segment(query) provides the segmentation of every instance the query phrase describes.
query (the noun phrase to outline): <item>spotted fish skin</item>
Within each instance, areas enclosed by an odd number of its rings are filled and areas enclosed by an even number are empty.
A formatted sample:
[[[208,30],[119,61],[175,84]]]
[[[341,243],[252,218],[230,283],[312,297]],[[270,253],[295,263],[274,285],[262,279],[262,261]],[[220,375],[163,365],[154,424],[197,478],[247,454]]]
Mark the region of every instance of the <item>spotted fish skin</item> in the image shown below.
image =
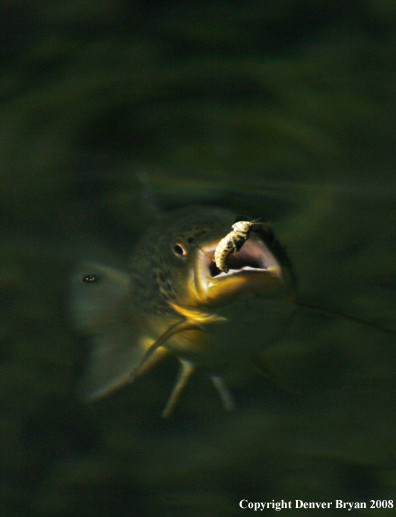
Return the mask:
[[[178,293],[177,283],[185,280],[193,261],[194,246],[192,244],[200,241],[212,233],[221,230],[224,225],[219,222],[225,217],[224,209],[213,208],[208,212],[197,207],[193,210],[179,209],[176,214],[172,213],[163,215],[161,221],[147,232],[137,245],[131,259],[129,271],[131,278],[135,303],[140,306],[159,313],[172,313],[168,301],[176,301]],[[173,246],[179,243],[189,250],[188,256],[182,258],[182,262],[173,249]],[[202,212],[202,221],[198,219]],[[148,282],[147,275],[152,275]]]
[[[164,214],[159,221],[150,228],[137,244],[131,255],[129,266],[125,271],[93,262],[80,264],[72,276],[70,302],[71,314],[76,328],[90,337],[89,363],[80,385],[80,391],[85,399],[92,400],[98,398],[131,381],[151,367],[166,354],[172,354],[179,360],[181,367],[180,374],[163,414],[169,416],[189,376],[198,365],[207,369],[226,409],[232,409],[235,405],[220,373],[223,366],[248,360],[279,337],[293,309],[294,291],[294,278],[285,252],[268,229],[263,226],[257,229],[237,255],[229,260],[230,272],[225,274],[217,268],[212,258],[219,243],[235,220],[235,214],[231,211],[216,207],[192,206]]]

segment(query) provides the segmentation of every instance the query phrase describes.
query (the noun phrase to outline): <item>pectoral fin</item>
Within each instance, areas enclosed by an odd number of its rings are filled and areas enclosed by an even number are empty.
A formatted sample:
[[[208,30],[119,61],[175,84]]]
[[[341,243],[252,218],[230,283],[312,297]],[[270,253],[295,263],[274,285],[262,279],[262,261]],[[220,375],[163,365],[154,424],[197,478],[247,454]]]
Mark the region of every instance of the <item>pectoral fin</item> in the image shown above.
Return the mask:
[[[145,348],[136,344],[136,338],[131,330],[125,327],[121,326],[114,329],[108,329],[108,333],[101,335],[93,336],[88,366],[81,382],[78,390],[83,398],[88,401],[94,400],[107,394],[130,381],[131,373],[141,361],[146,352]],[[139,373],[142,373],[163,357],[166,352],[165,348],[156,349]]]
[[[150,361],[152,356],[167,340],[175,334],[182,331],[187,330],[202,330],[200,326],[196,323],[192,321],[188,320],[183,320],[172,325],[148,348],[143,356],[132,373],[131,372],[130,380],[133,381],[136,376],[145,368],[146,363]]]
[[[84,399],[92,400],[105,395],[120,386],[130,381],[130,375],[140,363],[145,355],[147,347],[139,330],[139,320],[132,321],[132,315],[128,314],[128,323],[123,323],[125,319],[130,283],[128,274],[114,268],[94,263],[81,263],[71,278],[70,303],[70,312],[76,328],[91,336],[88,365],[87,369],[79,387],[79,392]],[[146,370],[164,355],[165,350],[161,349],[152,354],[140,369],[140,373]]]
[[[177,380],[175,385],[164,409],[162,413],[162,418],[168,418],[171,414],[181,393],[187,382],[195,367],[191,362],[183,359],[179,359],[181,366]]]
[[[182,391],[187,383],[188,379],[195,369],[195,365],[190,361],[179,358],[181,366],[177,380],[165,407],[162,413],[162,418],[168,418],[171,414],[177,402]],[[233,397],[222,377],[216,374],[211,374],[210,376],[213,384],[219,394],[221,400],[224,408],[230,411],[235,409],[235,405]]]
[[[232,394],[228,388],[224,380],[220,375],[216,374],[211,374],[210,376],[214,386],[218,392],[223,405],[224,409],[231,411],[235,410],[235,403]]]

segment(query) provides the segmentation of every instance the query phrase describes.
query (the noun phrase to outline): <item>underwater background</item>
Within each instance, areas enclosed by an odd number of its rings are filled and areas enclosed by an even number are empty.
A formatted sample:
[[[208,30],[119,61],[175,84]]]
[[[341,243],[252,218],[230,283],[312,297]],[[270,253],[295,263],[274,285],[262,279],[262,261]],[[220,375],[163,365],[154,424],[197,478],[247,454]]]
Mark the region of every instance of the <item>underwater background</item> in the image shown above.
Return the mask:
[[[391,0],[326,0],[204,1],[197,3],[111,0],[0,1],[0,234],[1,337],[0,358],[0,504],[4,517],[234,516],[253,512],[239,507],[239,501],[334,501],[330,510],[305,509],[306,515],[338,515],[334,500],[365,501],[368,509],[351,510],[350,515],[394,515],[394,508],[369,509],[370,501],[396,501],[396,336],[343,319],[314,314],[298,317],[280,343],[262,343],[270,375],[264,378],[255,371],[226,379],[235,396],[239,410],[226,414],[204,373],[196,372],[170,420],[162,420],[159,415],[173,384],[177,363],[172,357],[116,394],[90,405],[83,404],[74,393],[87,357],[83,339],[72,327],[68,311],[68,283],[75,261],[88,253],[97,258],[111,254],[125,262],[136,241],[155,218],[153,205],[165,210],[192,204],[212,204],[231,208],[242,215],[269,221],[288,251],[298,278],[300,298],[308,303],[375,323],[396,333],[396,3]],[[283,509],[288,516],[301,511]],[[271,508],[264,515],[279,514]]]

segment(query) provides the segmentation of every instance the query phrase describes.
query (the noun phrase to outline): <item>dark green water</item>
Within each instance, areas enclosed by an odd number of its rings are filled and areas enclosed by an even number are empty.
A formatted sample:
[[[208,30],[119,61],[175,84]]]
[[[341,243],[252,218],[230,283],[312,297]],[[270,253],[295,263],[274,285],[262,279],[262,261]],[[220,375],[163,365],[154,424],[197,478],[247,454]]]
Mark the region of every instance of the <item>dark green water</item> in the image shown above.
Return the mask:
[[[370,509],[370,500],[396,500],[395,427],[396,337],[345,320],[313,316],[299,317],[281,343],[264,345],[272,379],[254,373],[228,378],[240,409],[232,414],[224,413],[205,375],[196,373],[170,421],[162,421],[159,415],[173,383],[176,365],[171,359],[127,388],[90,406],[78,402],[74,390],[86,359],[81,337],[70,327],[66,307],[68,276],[74,260],[87,253],[99,258],[110,248],[122,260],[152,220],[151,199],[168,209],[192,203],[217,204],[271,222],[288,250],[297,274],[301,298],[310,303],[371,321],[396,331],[396,229],[396,106],[396,5],[390,0],[330,2],[324,1],[205,2],[193,6],[178,2],[79,1],[47,2],[0,2],[1,53],[0,108],[0,274],[1,298],[0,399],[0,495],[4,516],[17,517],[231,516],[252,514],[253,510],[239,508],[239,501],[333,501],[328,510],[306,509],[304,515],[340,515],[334,501],[364,501],[368,508],[352,511],[356,515],[393,515],[392,509]],[[282,510],[282,515],[300,514],[295,508]],[[270,509],[262,515],[280,514]]]

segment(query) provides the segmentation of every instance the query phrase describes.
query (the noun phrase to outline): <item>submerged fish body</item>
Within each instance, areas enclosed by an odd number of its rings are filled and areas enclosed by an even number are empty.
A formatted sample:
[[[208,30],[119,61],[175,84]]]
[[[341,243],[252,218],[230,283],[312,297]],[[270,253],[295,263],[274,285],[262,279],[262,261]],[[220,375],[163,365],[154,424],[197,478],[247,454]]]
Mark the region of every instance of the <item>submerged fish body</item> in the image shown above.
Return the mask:
[[[233,407],[232,397],[220,375],[223,365],[248,361],[279,337],[294,307],[294,280],[287,256],[266,224],[257,229],[238,253],[229,257],[229,273],[220,272],[212,258],[217,246],[235,220],[234,212],[222,208],[197,206],[184,208],[164,215],[137,244],[132,254],[129,269],[125,271],[94,263],[83,263],[72,277],[71,311],[76,328],[91,336],[90,361],[81,385],[82,392],[87,399],[95,399],[130,381],[148,369],[167,353],[175,355],[181,363],[180,375],[162,416],[169,415],[191,372],[198,366],[206,367],[225,407],[229,409]]]

